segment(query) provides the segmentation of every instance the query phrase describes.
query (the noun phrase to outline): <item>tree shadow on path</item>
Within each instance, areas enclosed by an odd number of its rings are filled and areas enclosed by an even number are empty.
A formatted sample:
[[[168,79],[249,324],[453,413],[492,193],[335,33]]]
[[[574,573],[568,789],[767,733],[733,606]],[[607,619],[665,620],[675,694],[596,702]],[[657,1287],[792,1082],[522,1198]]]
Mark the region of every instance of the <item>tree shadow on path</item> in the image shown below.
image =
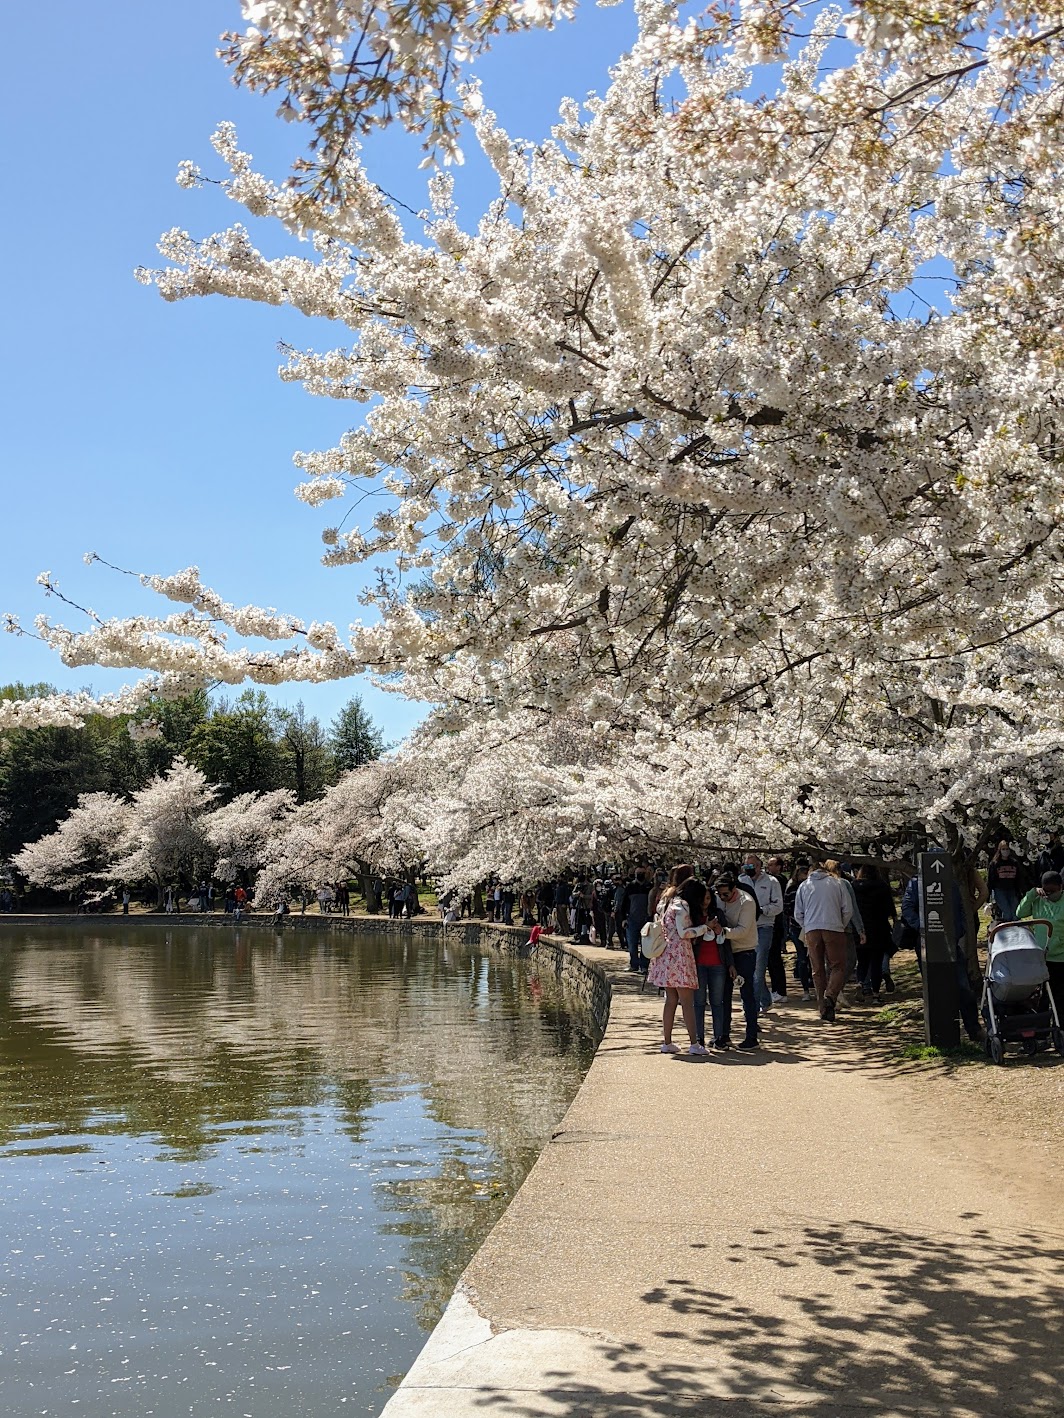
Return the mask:
[[[958,1224],[972,1228],[962,1234],[930,1235],[889,1229],[859,1219],[837,1225],[801,1220],[785,1228],[755,1229],[720,1252],[717,1240],[692,1238],[692,1274],[669,1279],[641,1296],[630,1340],[613,1344],[597,1338],[585,1373],[558,1368],[535,1394],[481,1392],[472,1402],[506,1415],[556,1415],[560,1418],[635,1418],[720,1410],[732,1418],[779,1408],[790,1414],[835,1414],[852,1411],[995,1415],[1064,1415],[1064,1238],[1023,1232],[997,1236],[978,1226],[979,1216],[966,1212]],[[702,1251],[717,1273],[700,1275]]]

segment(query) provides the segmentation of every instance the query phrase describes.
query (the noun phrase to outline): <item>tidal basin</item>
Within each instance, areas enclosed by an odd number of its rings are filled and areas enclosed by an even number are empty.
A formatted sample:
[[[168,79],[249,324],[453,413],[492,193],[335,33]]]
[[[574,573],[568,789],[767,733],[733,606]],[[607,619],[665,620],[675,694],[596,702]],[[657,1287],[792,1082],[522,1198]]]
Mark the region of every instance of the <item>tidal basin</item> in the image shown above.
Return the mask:
[[[552,979],[541,979],[523,962],[413,934],[367,936],[258,930],[88,922],[74,926],[9,926],[0,938],[0,1407],[9,1418],[76,1410],[97,1415],[235,1414],[263,1418],[335,1412],[378,1414],[439,1316],[460,1273],[507,1204],[575,1095],[595,1049],[593,1026]]]

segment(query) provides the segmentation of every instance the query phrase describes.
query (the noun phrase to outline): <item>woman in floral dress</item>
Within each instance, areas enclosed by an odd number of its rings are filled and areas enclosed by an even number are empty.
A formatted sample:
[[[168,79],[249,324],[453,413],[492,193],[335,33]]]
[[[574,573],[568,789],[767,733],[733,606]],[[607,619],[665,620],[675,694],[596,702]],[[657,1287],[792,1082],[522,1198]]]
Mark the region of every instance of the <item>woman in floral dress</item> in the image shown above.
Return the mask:
[[[650,962],[648,982],[665,990],[662,1053],[678,1053],[680,1048],[671,1041],[676,1008],[679,1004],[690,1041],[689,1055],[703,1055],[709,1051],[697,1041],[694,1001],[698,980],[692,942],[706,933],[706,924],[694,925],[694,918],[703,917],[706,889],[703,883],[690,878],[677,888],[671,888],[664,893],[661,905],[663,930],[666,943],[663,952]]]

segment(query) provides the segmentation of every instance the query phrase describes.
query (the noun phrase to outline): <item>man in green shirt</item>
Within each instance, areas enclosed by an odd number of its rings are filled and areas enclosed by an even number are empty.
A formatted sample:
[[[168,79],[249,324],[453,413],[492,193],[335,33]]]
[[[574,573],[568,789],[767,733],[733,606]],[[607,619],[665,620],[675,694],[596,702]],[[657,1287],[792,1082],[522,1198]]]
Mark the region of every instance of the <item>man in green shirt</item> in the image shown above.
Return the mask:
[[[1050,936],[1044,926],[1034,926],[1034,934],[1046,951],[1051,987],[1059,1008],[1064,1007],[1064,880],[1058,871],[1046,871],[1041,878],[1041,885],[1028,891],[1021,900],[1017,909],[1017,918],[1043,917],[1053,923],[1053,930]]]

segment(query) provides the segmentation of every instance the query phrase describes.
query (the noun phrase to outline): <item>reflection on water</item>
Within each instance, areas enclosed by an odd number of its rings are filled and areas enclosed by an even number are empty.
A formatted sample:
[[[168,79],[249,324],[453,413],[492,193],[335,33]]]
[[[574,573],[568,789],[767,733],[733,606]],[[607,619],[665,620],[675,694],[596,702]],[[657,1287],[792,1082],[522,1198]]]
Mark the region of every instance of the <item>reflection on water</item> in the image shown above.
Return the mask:
[[[578,1087],[594,1044],[579,1012],[569,1015],[556,988],[517,964],[431,941],[185,929],[8,928],[0,938],[0,1411],[12,1418],[76,1407],[92,1416],[222,1412],[259,1418],[328,1412],[375,1413],[416,1353],[465,1264],[521,1181]]]

